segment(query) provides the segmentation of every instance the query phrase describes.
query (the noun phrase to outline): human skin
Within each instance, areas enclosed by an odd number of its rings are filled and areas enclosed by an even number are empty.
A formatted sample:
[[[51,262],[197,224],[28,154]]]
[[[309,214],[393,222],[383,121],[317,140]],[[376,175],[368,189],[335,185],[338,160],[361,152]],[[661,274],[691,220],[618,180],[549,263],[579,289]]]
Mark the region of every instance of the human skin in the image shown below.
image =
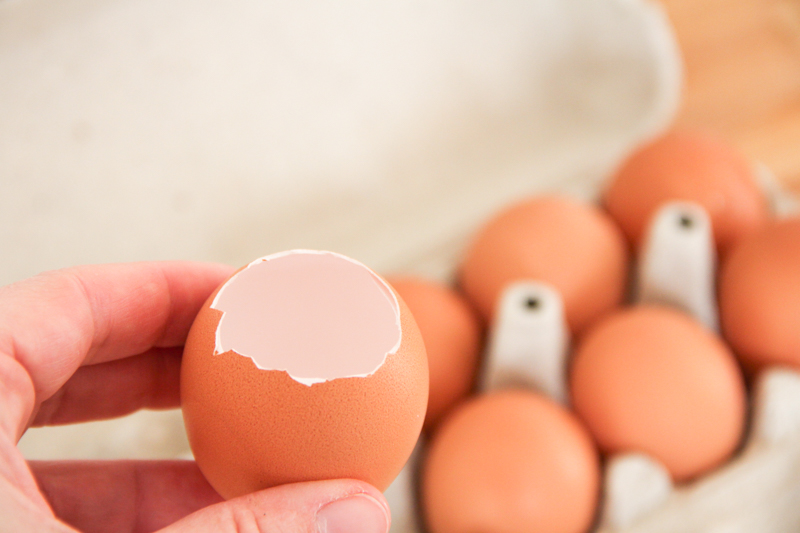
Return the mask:
[[[28,427],[66,424],[119,417],[140,409],[179,408],[179,375],[182,347],[192,321],[208,295],[234,271],[225,265],[183,262],[158,262],[78,267],[45,273],[0,289],[0,517],[0,531],[73,532],[183,532],[323,532],[386,533],[389,525],[389,507],[378,489],[357,480],[334,480],[283,485],[225,501],[208,484],[193,461],[26,461],[15,445]]]

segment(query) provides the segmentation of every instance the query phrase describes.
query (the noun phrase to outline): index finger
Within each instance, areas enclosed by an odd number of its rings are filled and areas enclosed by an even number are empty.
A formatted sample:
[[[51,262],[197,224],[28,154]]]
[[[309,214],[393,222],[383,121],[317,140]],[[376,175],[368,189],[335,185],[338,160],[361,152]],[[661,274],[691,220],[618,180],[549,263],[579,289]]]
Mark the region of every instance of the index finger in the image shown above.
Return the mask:
[[[189,262],[144,262],[110,265],[83,266],[45,273],[0,289],[0,356],[11,356],[26,369],[32,381],[37,405],[54,394],[80,366],[109,361],[145,352],[154,347],[171,347],[183,345],[193,320],[203,303],[213,291],[234,269],[225,265]]]

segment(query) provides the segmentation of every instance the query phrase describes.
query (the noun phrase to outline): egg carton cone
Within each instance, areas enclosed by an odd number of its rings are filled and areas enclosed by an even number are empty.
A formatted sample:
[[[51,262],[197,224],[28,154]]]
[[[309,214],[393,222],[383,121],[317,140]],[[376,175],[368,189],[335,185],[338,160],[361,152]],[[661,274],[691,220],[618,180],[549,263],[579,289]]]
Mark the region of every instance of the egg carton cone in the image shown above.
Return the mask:
[[[510,284],[502,293],[495,322],[490,335],[485,366],[482,371],[480,388],[482,392],[509,387],[527,387],[539,390],[553,399],[563,404],[568,403],[567,372],[567,359],[569,337],[562,300],[556,289],[545,283],[529,281]]]
[[[635,300],[641,303],[654,303],[670,305],[686,312],[713,331],[718,332],[719,326],[715,284],[716,264],[716,255],[710,217],[703,207],[690,202],[668,202],[656,212],[651,222],[638,262],[635,285]]]

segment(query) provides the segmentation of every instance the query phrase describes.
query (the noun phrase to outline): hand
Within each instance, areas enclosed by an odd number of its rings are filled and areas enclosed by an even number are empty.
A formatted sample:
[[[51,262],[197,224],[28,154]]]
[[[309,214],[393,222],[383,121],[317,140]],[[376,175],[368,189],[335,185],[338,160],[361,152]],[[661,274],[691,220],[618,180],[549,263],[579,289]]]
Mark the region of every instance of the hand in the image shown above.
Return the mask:
[[[121,416],[143,408],[156,409],[179,407],[180,354],[192,320],[207,297],[233,270],[227,266],[180,262],[164,262],[82,267],[50,272],[0,289],[0,532],[139,532],[159,530],[166,532],[310,532],[387,533],[389,520],[388,504],[376,488],[355,480],[314,481],[276,487],[224,502],[208,484],[193,461],[26,461],[15,446],[27,427],[71,423]]]

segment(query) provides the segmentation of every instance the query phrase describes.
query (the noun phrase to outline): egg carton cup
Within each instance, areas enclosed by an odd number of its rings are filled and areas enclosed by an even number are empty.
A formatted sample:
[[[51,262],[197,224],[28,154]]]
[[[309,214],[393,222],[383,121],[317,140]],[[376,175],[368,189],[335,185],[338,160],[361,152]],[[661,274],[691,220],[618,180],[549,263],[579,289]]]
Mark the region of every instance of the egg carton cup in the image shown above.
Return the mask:
[[[753,390],[750,431],[740,452],[727,464],[687,485],[675,486],[667,469],[654,458],[642,453],[625,453],[609,457],[605,467],[602,501],[596,533],[646,533],[677,532],[736,533],[741,532],[786,533],[800,530],[800,373],[788,368],[771,368],[761,373]],[[523,280],[509,285],[500,295],[497,316],[491,328],[478,386],[479,393],[510,387],[524,387],[537,391],[566,406],[569,402],[567,363],[570,341],[561,297],[555,288],[538,280]],[[653,216],[634,271],[630,302],[667,305],[685,312],[710,329],[720,333],[716,293],[717,259],[710,217],[702,206],[691,202],[666,202]],[[392,531],[412,532],[421,531],[415,481],[425,443],[420,441],[409,463],[387,493],[395,521]],[[775,218],[800,216],[800,200],[784,190],[766,166],[758,163],[754,170]]]

